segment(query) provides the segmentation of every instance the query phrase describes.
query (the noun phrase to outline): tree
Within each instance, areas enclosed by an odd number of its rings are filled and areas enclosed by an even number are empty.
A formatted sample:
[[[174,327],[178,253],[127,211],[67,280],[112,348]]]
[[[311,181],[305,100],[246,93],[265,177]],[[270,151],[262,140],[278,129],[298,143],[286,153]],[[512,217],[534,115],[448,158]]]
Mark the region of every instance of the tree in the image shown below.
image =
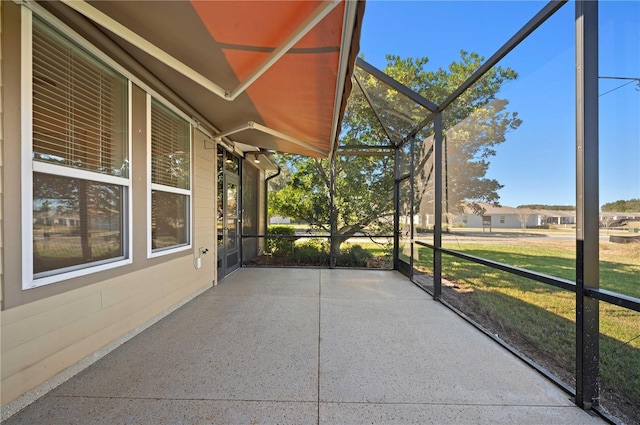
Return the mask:
[[[331,160],[294,156],[283,156],[281,166],[287,169],[291,177],[287,184],[270,196],[270,212],[292,217],[308,222],[313,228],[329,232],[334,229],[331,252],[335,255],[339,254],[341,244],[356,233],[377,234],[390,234],[394,209],[394,158],[381,149],[374,155],[336,156]],[[443,121],[447,130],[446,141],[447,151],[445,167],[449,176],[446,191],[448,212],[459,210],[462,203],[494,202],[498,200],[497,190],[502,187],[497,181],[485,178],[491,156],[495,155],[495,146],[505,141],[507,132],[516,129],[521,122],[515,113],[506,112],[508,101],[495,98],[504,82],[516,79],[518,75],[510,68],[494,67],[445,111]],[[381,127],[376,116],[355,84],[344,117],[340,145],[349,146],[365,145],[380,146],[399,143],[404,136],[428,116],[429,112],[362,71],[357,71],[356,76],[365,87],[386,129]],[[460,60],[451,63],[446,70],[441,68],[434,72],[424,70],[428,58],[415,59],[388,55],[385,73],[424,97],[439,104],[481,65],[483,58],[476,54],[462,51]],[[432,148],[427,137],[421,137],[416,146],[418,179],[429,181],[432,175]],[[407,150],[401,147],[401,170],[408,170]],[[400,186],[401,203],[410,196],[408,183]],[[335,192],[333,215],[331,207],[331,191]],[[428,134],[432,130],[428,127],[419,134]],[[426,190],[419,196],[429,196]]]
[[[521,223],[521,227],[522,229],[526,229],[527,225],[527,223],[532,213],[533,212],[527,209],[524,209],[518,213],[518,216]]]
[[[541,210],[564,211],[575,211],[576,207],[571,205],[556,205],[536,204],[523,204],[525,205],[520,205],[515,208],[518,208],[538,210],[543,209]]]
[[[640,199],[638,198],[627,200],[620,200],[613,202],[603,204],[601,208],[603,212],[640,212]]]

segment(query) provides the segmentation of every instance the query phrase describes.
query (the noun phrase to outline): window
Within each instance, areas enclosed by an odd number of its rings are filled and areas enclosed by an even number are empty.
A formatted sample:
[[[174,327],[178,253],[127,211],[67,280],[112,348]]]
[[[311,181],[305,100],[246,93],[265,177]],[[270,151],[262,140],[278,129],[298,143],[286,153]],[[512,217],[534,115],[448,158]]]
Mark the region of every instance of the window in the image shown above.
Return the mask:
[[[502,215],[500,217],[500,223],[503,224],[505,223],[505,217],[506,216]]]
[[[25,10],[22,22],[31,25],[30,36],[23,35],[24,69],[32,69],[31,80],[23,82],[23,98],[30,101],[33,109],[25,112],[24,166],[31,169],[31,192],[25,192],[23,201],[32,214],[25,218],[25,265],[23,269],[24,289],[38,286],[130,263],[128,238],[129,154],[128,120],[129,88],[128,80],[67,38]]]
[[[190,136],[191,130],[189,122],[153,98],[150,102],[150,123],[151,127],[150,158],[151,189],[150,216],[151,227],[150,238],[151,256],[169,253],[178,250],[190,248],[190,203],[191,197]]]

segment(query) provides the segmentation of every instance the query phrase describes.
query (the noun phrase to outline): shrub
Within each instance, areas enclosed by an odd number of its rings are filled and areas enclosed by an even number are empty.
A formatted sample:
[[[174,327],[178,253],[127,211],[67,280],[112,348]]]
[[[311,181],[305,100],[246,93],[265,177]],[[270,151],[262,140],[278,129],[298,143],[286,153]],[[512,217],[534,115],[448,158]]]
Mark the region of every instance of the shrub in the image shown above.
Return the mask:
[[[295,234],[295,229],[288,226],[280,226],[276,225],[267,227],[267,235],[289,236],[289,238],[266,238],[266,243],[267,251],[271,253],[272,255],[283,256],[291,255],[293,251],[293,245],[295,241],[293,237]]]
[[[328,243],[318,240],[312,240],[294,245],[293,256],[293,262],[299,265],[321,266],[325,266],[329,264]]]
[[[361,246],[356,244],[357,245],[350,245],[342,250],[340,255],[336,258],[336,266],[345,267],[367,267],[369,261],[373,258],[373,254],[365,249]]]
[[[429,233],[433,233],[433,228],[431,227],[422,227],[416,226],[415,229],[416,233],[420,234]]]

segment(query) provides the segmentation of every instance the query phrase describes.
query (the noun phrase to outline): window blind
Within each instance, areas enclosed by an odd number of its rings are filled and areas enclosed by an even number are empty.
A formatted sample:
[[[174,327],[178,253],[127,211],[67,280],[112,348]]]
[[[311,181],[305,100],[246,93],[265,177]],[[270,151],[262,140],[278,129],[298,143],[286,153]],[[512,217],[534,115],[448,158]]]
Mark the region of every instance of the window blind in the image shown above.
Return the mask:
[[[115,176],[128,177],[127,162],[127,80],[101,63],[40,21],[34,19],[33,36],[33,159]]]
[[[154,99],[151,108],[151,148],[152,162],[151,167],[152,183],[183,189],[189,189],[190,175],[190,128],[189,123]]]

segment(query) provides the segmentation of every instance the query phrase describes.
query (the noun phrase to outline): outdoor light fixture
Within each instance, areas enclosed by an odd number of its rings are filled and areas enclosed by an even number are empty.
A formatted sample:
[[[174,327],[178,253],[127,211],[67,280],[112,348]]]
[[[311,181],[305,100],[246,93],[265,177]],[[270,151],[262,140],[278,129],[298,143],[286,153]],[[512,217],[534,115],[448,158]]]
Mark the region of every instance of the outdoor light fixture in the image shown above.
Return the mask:
[[[263,158],[262,157],[263,155],[267,155],[267,167],[269,163],[269,155],[273,154],[273,152],[269,150],[254,150],[256,151],[251,151],[245,152],[244,157],[245,161],[250,161],[256,164],[260,164],[261,163]]]

